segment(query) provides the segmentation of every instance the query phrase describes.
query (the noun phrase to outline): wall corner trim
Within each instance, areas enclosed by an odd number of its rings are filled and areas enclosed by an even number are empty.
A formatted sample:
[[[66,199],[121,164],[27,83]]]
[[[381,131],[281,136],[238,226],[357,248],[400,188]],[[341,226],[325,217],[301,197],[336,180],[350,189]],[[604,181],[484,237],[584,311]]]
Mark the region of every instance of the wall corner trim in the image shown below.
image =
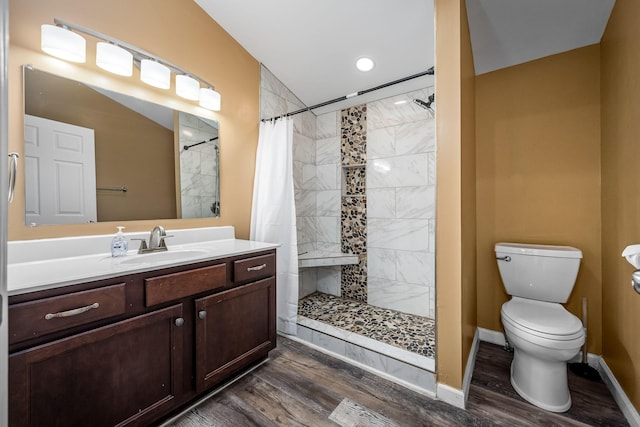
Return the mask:
[[[436,395],[437,399],[454,406],[462,409],[466,409],[465,406],[466,401],[464,392],[463,391],[450,386],[443,383],[437,383],[437,388]]]
[[[473,374],[474,367],[477,354],[479,348],[480,336],[479,328],[476,328],[476,330],[470,351],[465,369],[464,375],[462,383],[462,392],[463,394],[465,407],[469,395],[469,391]]]
[[[608,388],[623,414],[631,426],[640,426],[640,415],[624,391],[622,387],[615,377],[613,373],[606,363],[606,361],[601,357],[599,361],[598,368],[602,378]]]

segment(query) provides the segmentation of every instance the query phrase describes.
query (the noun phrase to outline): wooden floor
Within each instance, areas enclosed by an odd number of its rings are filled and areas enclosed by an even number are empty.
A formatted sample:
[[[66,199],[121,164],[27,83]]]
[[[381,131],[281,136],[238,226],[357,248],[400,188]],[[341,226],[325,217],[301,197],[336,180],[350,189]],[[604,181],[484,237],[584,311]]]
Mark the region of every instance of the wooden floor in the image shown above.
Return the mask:
[[[512,355],[500,347],[485,343],[480,344],[466,411],[421,395],[346,363],[311,349],[299,343],[279,337],[277,349],[272,352],[271,360],[169,425],[179,427],[212,426],[411,426],[532,426],[609,426],[628,425],[609,394],[604,384],[579,378],[570,373],[570,384],[574,405],[567,414],[555,414],[541,410],[523,401],[513,390],[509,382],[509,367]]]
[[[510,383],[510,369],[513,353],[507,352],[499,346],[481,342],[476,359],[467,407],[469,412],[496,425],[523,426],[539,425],[550,426],[629,426],[603,381],[593,381],[577,376],[568,369],[568,378],[572,401],[572,406],[568,412],[561,414],[555,414],[538,408],[525,401],[515,392]]]

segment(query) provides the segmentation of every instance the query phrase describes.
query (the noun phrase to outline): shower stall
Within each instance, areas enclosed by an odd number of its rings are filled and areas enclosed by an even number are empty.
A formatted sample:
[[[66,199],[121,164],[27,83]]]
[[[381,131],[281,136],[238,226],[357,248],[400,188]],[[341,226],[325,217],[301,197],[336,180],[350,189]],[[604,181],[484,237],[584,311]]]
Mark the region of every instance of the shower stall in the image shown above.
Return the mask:
[[[219,131],[217,122],[179,111],[178,118],[180,192],[180,218],[204,218],[211,217],[216,218],[220,216],[219,172],[220,161],[219,156]]]
[[[301,259],[298,314],[298,338],[394,378],[415,388],[435,392],[435,133],[435,100],[433,86],[341,110],[318,115],[307,112],[295,116],[293,150],[298,246]],[[282,114],[283,105],[304,106],[263,67],[261,107],[263,119]]]

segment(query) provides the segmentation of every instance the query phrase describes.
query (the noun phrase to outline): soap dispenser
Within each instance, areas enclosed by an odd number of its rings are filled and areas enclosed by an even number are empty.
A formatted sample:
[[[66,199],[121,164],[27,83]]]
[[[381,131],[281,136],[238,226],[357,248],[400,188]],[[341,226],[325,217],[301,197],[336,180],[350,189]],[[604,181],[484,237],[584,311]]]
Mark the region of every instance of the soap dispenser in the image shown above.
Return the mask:
[[[112,257],[121,257],[127,255],[128,247],[128,243],[122,231],[125,227],[117,226],[118,231],[111,241],[111,251]]]

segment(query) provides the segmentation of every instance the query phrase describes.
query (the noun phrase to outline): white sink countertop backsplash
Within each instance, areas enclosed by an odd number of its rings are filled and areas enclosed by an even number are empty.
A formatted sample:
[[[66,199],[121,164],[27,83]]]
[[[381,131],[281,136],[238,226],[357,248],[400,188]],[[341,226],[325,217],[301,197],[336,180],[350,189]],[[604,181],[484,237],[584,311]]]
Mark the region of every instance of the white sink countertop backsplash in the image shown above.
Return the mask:
[[[234,226],[189,229],[167,230],[167,241],[168,253],[182,251],[187,257],[161,259],[162,256],[137,255],[139,243],[131,238],[143,238],[148,240],[150,232],[123,233],[129,242],[129,250],[126,257],[111,258],[110,247],[111,240],[115,234],[88,236],[8,242],[8,294],[14,295],[124,275],[225,257],[245,254],[275,248],[280,245],[275,244],[235,239]],[[133,262],[135,257],[140,257],[141,262]],[[149,257],[149,262],[142,261],[143,257]]]

